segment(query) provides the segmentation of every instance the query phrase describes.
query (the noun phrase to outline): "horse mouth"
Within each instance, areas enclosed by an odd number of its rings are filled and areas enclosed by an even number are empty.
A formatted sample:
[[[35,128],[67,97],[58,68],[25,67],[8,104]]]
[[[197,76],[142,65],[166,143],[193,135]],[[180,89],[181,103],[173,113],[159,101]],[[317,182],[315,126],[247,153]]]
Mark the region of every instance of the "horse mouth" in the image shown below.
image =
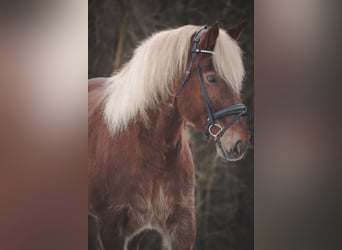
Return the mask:
[[[222,146],[216,145],[216,150],[219,157],[225,161],[230,162],[238,161],[244,158],[244,155],[245,157],[247,150],[247,146],[246,149],[238,153],[234,152],[230,152],[228,151],[224,148]]]

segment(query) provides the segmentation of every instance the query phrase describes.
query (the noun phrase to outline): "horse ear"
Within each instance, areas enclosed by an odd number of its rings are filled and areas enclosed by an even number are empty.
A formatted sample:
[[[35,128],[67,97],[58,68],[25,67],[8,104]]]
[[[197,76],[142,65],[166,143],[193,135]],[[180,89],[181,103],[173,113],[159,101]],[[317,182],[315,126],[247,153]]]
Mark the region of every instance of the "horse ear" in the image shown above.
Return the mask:
[[[216,40],[219,34],[219,23],[217,22],[215,22],[215,24],[211,26],[208,30],[206,34],[206,37],[205,48],[212,50],[213,50],[216,42]]]
[[[241,35],[248,23],[245,21],[243,21],[238,24],[234,26],[227,29],[228,34],[235,40],[238,40],[239,39]]]

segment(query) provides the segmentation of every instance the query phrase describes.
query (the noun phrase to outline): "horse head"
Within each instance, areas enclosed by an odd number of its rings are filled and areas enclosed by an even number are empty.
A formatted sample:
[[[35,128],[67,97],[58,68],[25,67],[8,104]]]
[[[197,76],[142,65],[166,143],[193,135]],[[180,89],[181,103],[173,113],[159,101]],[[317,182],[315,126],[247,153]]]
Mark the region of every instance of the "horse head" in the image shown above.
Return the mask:
[[[234,161],[241,159],[247,151],[249,140],[249,133],[247,125],[247,119],[245,115],[247,111],[246,106],[242,104],[240,93],[244,72],[241,52],[236,40],[240,35],[245,23],[236,26],[226,32],[220,29],[217,22],[212,27],[204,27],[192,36],[192,45],[190,46],[188,67],[183,78],[180,79],[173,90],[176,97],[179,111],[182,117],[196,129],[204,132],[205,134],[216,142],[218,155],[219,155],[227,160]]]

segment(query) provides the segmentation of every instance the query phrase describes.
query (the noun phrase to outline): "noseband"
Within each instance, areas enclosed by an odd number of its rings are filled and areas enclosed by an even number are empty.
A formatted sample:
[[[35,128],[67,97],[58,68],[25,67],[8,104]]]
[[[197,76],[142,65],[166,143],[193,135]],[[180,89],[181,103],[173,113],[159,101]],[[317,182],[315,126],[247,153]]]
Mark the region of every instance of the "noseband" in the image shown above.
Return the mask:
[[[203,76],[201,67],[198,64],[197,68],[197,72],[199,79],[204,100],[208,115],[207,123],[205,125],[205,133],[207,136],[211,135],[217,143],[223,135],[241,116],[246,115],[247,111],[247,107],[243,104],[237,104],[215,111],[212,107],[210,99],[205,85],[203,80]],[[214,51],[204,50],[198,49],[198,44],[203,33],[208,30],[207,25],[200,30],[196,34],[193,40],[191,60],[181,85],[177,93],[176,97],[178,97],[185,85],[191,73],[193,63],[198,53],[214,54]],[[223,127],[214,122],[218,119],[233,115],[235,116]],[[214,131],[217,130],[217,132]]]

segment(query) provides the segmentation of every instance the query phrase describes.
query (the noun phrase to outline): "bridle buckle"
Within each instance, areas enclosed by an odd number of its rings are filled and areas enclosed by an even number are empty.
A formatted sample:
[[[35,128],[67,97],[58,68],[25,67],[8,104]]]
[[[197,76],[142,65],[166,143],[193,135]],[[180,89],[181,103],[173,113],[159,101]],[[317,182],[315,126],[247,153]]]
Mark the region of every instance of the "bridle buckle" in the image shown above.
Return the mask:
[[[218,124],[215,123],[210,125],[209,124],[208,131],[212,137],[213,136],[215,138],[222,132],[223,128]],[[216,133],[211,130],[214,128],[218,128],[218,132],[216,132]]]

